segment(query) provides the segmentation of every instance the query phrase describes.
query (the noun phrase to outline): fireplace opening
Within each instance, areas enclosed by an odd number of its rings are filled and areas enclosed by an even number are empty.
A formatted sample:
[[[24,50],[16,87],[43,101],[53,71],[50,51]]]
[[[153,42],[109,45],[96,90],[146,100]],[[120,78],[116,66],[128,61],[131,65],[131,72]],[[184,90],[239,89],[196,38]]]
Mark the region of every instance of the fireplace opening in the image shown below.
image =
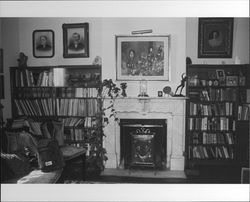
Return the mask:
[[[161,170],[166,168],[166,157],[167,125],[165,119],[122,119],[120,123],[121,135],[120,141],[121,147],[121,162],[124,163],[124,168],[127,169],[133,168],[140,169],[159,169]]]

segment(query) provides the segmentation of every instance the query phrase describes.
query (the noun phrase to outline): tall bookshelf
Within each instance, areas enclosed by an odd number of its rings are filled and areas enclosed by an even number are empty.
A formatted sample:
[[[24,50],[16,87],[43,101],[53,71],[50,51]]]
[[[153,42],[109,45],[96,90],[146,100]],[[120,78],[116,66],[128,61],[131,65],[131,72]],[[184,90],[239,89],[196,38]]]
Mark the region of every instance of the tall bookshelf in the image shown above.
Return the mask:
[[[207,165],[211,166],[224,165],[234,165],[245,166],[249,165],[249,135],[250,103],[250,65],[210,65],[196,64],[194,65],[187,65],[187,95],[189,98],[186,103],[186,167],[191,168],[195,166]]]
[[[12,103],[12,114],[14,119],[23,116],[25,116],[32,120],[31,127],[37,134],[41,133],[40,127],[44,121],[53,119],[62,121],[64,126],[64,144],[73,145],[79,147],[85,147],[87,152],[86,154],[87,162],[99,156],[98,152],[102,150],[102,119],[101,115],[102,103],[100,96],[98,94],[98,86],[101,81],[101,66],[89,65],[76,65],[72,66],[49,66],[29,67],[25,68],[15,67],[10,68],[11,87]]]

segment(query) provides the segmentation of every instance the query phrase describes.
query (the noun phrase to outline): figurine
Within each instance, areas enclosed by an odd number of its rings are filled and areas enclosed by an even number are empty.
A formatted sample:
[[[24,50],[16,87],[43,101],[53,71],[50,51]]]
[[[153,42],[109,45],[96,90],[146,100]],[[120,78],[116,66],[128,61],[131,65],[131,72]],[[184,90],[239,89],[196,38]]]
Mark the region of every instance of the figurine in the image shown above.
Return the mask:
[[[17,60],[18,62],[18,66],[21,67],[25,67],[23,68],[27,67],[27,64],[28,56],[27,56],[22,52],[20,52],[19,57]]]
[[[174,96],[179,96],[183,97],[184,95],[181,94],[183,89],[185,86],[185,82],[187,81],[187,77],[183,75],[185,75],[185,73],[183,73],[181,77],[182,78],[181,83],[177,88],[175,92],[175,95]],[[177,92],[179,88],[181,88],[180,91],[181,92],[177,95]]]
[[[127,97],[126,91],[127,85],[127,83],[122,83],[120,84],[122,91],[121,95],[124,97]]]

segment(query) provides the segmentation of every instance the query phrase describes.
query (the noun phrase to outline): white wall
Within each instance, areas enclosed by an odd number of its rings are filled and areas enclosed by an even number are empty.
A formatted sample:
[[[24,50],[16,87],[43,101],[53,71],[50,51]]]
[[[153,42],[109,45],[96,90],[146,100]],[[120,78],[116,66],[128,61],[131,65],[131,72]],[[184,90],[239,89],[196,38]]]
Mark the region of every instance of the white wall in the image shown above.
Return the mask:
[[[236,55],[240,58],[242,64],[249,64],[249,18],[235,18],[234,21],[233,42],[233,51],[232,58],[219,58],[215,59],[207,58],[198,58],[198,18],[187,18],[187,27],[186,32],[187,30],[186,50],[187,56],[191,58],[193,64],[200,64],[204,62],[208,64],[221,64],[223,60],[226,64],[234,64]]]
[[[9,19],[3,18],[3,46],[4,50],[8,56],[10,62],[6,63],[5,68],[5,72],[9,72],[9,67],[17,65],[18,52],[24,52],[28,57],[28,66],[65,65],[78,65],[91,64],[96,56],[98,55],[102,57],[103,64],[102,69],[103,75],[103,79],[108,78],[112,78],[115,82],[116,76],[115,47],[115,35],[130,35],[131,31],[145,29],[153,29],[153,35],[171,35],[170,65],[171,67],[171,81],[152,81],[148,82],[148,94],[151,96],[156,96],[158,90],[162,90],[165,85],[170,85],[174,91],[176,87],[179,83],[181,74],[185,71],[185,55],[186,22],[185,18],[17,18]],[[62,23],[83,23],[88,21],[89,25],[89,32],[90,58],[63,58],[63,44]],[[32,48],[32,34],[34,30],[38,30],[41,29],[52,29],[55,34],[55,54],[53,58],[37,58],[33,57]],[[4,115],[5,118],[11,118],[10,107],[10,91],[9,84],[5,86],[6,98],[6,103]],[[128,82],[127,96],[137,96],[139,91],[138,81]],[[8,74],[5,79],[9,83]]]

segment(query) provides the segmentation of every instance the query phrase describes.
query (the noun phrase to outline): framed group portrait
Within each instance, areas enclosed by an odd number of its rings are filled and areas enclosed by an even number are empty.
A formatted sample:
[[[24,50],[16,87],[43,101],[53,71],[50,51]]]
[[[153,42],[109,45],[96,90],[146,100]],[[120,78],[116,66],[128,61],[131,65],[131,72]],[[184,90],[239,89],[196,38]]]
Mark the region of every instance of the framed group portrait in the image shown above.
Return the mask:
[[[63,24],[62,29],[63,27],[63,57],[66,58],[84,58],[89,57],[89,24],[87,23],[77,23],[73,24]]]
[[[143,79],[148,80],[169,80],[170,70],[169,53],[170,39],[169,35],[160,36],[116,36],[116,80],[141,80]]]
[[[52,30],[34,30],[33,33],[33,56],[37,58],[49,58],[53,57],[55,52],[54,41],[54,31]]]
[[[198,45],[198,58],[232,58],[233,33],[234,22],[234,18],[199,18]]]

